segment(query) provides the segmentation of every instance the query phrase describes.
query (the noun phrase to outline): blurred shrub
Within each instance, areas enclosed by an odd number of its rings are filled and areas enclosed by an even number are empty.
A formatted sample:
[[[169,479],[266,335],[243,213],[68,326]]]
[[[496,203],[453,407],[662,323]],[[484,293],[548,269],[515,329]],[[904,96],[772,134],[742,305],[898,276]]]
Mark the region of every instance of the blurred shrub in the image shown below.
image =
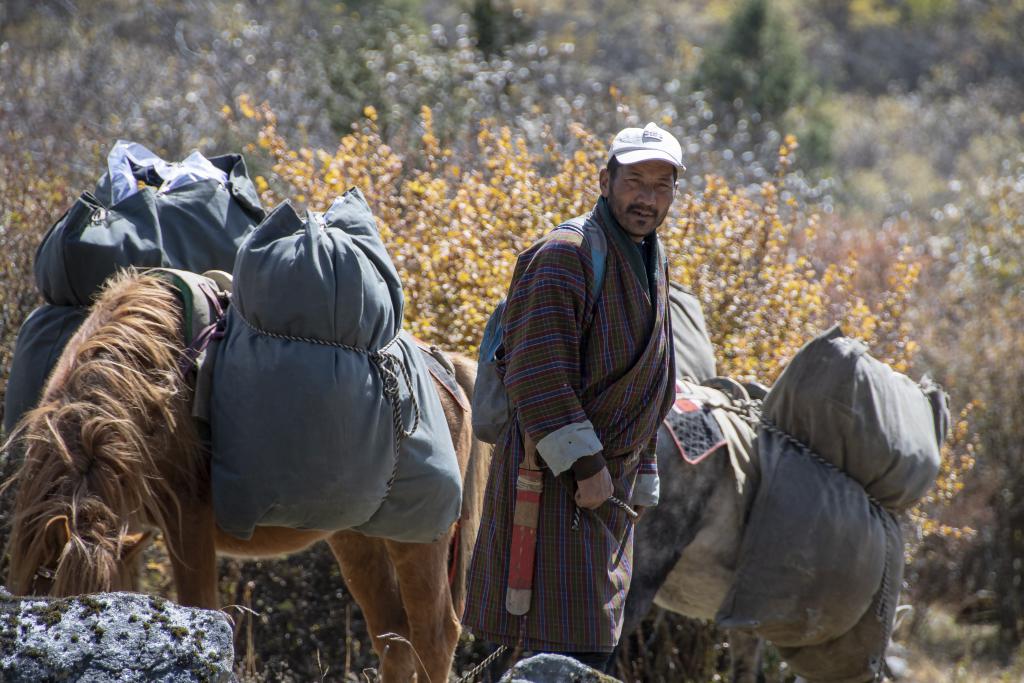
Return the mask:
[[[695,89],[706,92],[715,105],[715,109],[727,128],[731,128],[736,117],[754,122],[757,131],[764,127],[769,132],[772,126],[800,136],[804,149],[802,155],[804,167],[820,168],[830,160],[832,126],[821,87],[814,83],[814,75],[799,43],[794,18],[766,0],[744,0],[738,3],[719,37],[708,46],[694,76]]]
[[[1019,49],[1021,31],[1024,27],[1024,7],[1019,3],[990,0],[814,0],[796,8],[808,33],[808,46],[812,59],[826,78],[844,90],[867,92],[880,95],[893,89],[914,90],[941,72],[955,91],[961,91],[971,83],[1008,79],[1018,85],[1007,89],[1019,102],[1021,77],[1024,72],[1024,54]]]
[[[0,399],[0,422],[3,416],[3,400],[16,336],[22,323],[33,308],[43,301],[36,289],[32,267],[36,249],[45,231],[59,218],[74,196],[74,189],[68,186],[60,164],[42,166],[21,148],[21,140],[17,135],[10,134],[0,137],[0,284]]]
[[[615,0],[596,7],[557,3],[525,13],[522,20],[537,29],[527,42],[512,42],[491,55],[481,51],[471,15],[416,0],[329,2],[322,0],[243,3],[215,0],[183,8],[179,3],[100,0],[92,3],[17,3],[0,27],[0,116],[24,136],[22,145],[38,159],[65,158],[76,173],[92,174],[94,155],[82,155],[82,146],[97,140],[104,151],[117,138],[136,139],[167,158],[180,158],[192,148],[236,148],[250,140],[247,129],[228,125],[216,114],[243,94],[272,106],[281,127],[309,146],[327,147],[361,120],[364,106],[376,108],[381,139],[399,148],[413,151],[420,139],[419,111],[428,105],[434,113],[434,136],[458,153],[473,148],[479,121],[492,118],[525,130],[531,149],[545,127],[564,138],[575,121],[604,138],[626,125],[673,120],[692,173],[686,182],[699,186],[711,171],[740,186],[769,179],[782,135],[757,112],[734,113],[727,128],[712,107],[709,93],[690,91],[689,77],[700,58],[695,42],[717,18],[682,3],[638,15],[627,0]],[[812,183],[797,172],[786,183],[806,199],[828,195],[829,183]],[[494,8],[509,9],[502,1],[492,0]]]
[[[977,464],[969,500],[975,504],[971,509],[960,505],[954,511],[976,523],[981,533],[967,545],[965,555],[952,577],[933,577],[937,583],[929,587],[934,595],[946,588],[946,599],[985,589],[993,591],[1004,656],[1009,655],[1024,637],[1024,453],[1020,447],[1024,440],[1024,348],[1024,245],[1024,149],[1007,156],[1001,173],[984,177],[964,186],[958,199],[945,208],[936,233],[927,237],[935,256],[925,274],[933,294],[918,312],[930,351],[927,359],[957,395],[971,400],[970,434],[963,437],[974,441]]]
[[[467,3],[470,18],[473,24],[477,47],[486,55],[496,54],[515,44],[525,42],[532,32],[524,11],[516,7],[508,0],[471,0]]]
[[[768,119],[778,119],[792,107],[805,100],[810,85],[809,74],[800,48],[794,38],[795,32],[784,14],[773,8],[767,0],[743,0],[732,15],[719,42],[708,49],[697,73],[698,87],[712,91],[716,100],[728,105],[736,101],[742,102],[742,106]]]
[[[836,201],[865,214],[865,220],[876,222],[868,230],[875,231],[879,222],[892,223],[894,219],[906,224],[914,219],[941,220],[944,206],[958,197],[961,188],[974,186],[974,180],[996,172],[1009,151],[1017,148],[1024,133],[1024,124],[1017,111],[1012,114],[1001,111],[1008,106],[1006,90],[996,84],[968,86],[959,92],[941,95],[930,87],[913,94],[892,94],[872,98],[848,94],[836,96],[833,117],[835,131],[832,139],[836,173],[842,176],[831,190]],[[848,223],[859,223],[851,220],[851,211],[844,211]]]
[[[329,133],[320,115],[322,100],[315,96],[315,85],[324,80],[321,65],[311,58],[306,35],[330,5],[319,0],[302,0],[292,3],[235,3],[220,1],[193,3],[100,0],[87,3],[38,2],[13,13],[0,26],[0,114],[9,128],[22,134],[21,146],[39,158],[64,158],[75,172],[93,175],[97,156],[83,153],[82,145],[98,140],[104,152],[118,137],[140,141],[165,157],[180,158],[192,148],[225,143],[227,135],[218,111],[242,92],[258,90],[262,98],[273,100],[290,126],[307,131]]]

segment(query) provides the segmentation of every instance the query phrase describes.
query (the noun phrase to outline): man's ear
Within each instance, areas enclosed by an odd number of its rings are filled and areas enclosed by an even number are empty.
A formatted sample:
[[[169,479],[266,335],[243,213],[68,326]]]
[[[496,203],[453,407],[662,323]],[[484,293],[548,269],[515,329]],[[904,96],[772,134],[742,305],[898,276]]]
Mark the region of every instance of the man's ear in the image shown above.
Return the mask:
[[[607,167],[600,169],[599,176],[599,185],[601,194],[603,197],[607,197],[609,193],[610,182],[610,178]]]

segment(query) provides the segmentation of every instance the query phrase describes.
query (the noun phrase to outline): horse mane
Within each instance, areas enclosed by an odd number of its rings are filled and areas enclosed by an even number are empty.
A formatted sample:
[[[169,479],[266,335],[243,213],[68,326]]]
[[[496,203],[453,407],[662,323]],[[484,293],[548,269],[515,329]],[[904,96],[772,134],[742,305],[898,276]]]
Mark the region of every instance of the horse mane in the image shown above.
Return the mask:
[[[176,294],[164,280],[130,271],[109,279],[86,319],[65,348],[46,385],[38,407],[26,414],[12,435],[13,446],[24,453],[24,460],[10,483],[18,486],[9,545],[11,587],[17,594],[30,592],[40,566],[55,571],[50,594],[67,595],[111,590],[122,575],[122,567],[134,550],[130,529],[150,525],[164,529],[171,514],[181,515],[179,493],[197,491],[206,473],[201,465],[204,452],[190,413],[191,388],[181,375],[177,364],[182,352],[182,307]]]

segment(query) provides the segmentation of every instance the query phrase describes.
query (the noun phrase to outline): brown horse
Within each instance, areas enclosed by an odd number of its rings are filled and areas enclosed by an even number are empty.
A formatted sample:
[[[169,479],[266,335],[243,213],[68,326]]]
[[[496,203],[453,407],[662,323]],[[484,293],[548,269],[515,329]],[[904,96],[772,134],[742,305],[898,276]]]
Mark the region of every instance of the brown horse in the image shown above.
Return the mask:
[[[449,547],[455,528],[435,543],[417,544],[370,538],[353,531],[318,531],[259,526],[250,540],[242,541],[217,529],[210,493],[210,462],[189,412],[193,388],[177,370],[181,353],[182,308],[176,293],[160,278],[128,272],[110,280],[57,363],[37,407],[25,416],[12,437],[24,452],[24,461],[14,480],[18,486],[10,545],[10,587],[16,594],[48,594],[56,596],[135,589],[134,561],[152,529],[161,530],[170,554],[178,600],[184,605],[217,608],[216,553],[259,558],[297,552],[322,539],[332,547],[349,590],[361,607],[381,663],[381,675],[389,680],[447,680],[459,634],[466,570],[477,532],[490,451],[472,437],[470,416],[448,392],[439,390],[464,479],[464,497],[452,585],[448,578]],[[469,396],[477,370],[471,359],[454,357],[458,384]],[[413,646],[385,642],[385,634],[399,634]]]

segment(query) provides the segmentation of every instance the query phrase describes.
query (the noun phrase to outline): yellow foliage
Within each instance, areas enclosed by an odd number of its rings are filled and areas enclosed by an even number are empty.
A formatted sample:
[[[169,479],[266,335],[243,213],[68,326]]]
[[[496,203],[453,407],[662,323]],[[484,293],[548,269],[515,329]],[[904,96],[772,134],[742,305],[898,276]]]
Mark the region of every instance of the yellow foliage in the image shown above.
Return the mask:
[[[901,16],[897,9],[887,7],[875,0],[850,0],[849,6],[850,22],[853,27],[860,29],[867,29],[875,27],[891,26],[897,23]]]
[[[256,111],[252,106],[250,97],[247,95],[242,95],[237,98],[238,107],[241,114],[246,118],[251,119],[256,116]]]

